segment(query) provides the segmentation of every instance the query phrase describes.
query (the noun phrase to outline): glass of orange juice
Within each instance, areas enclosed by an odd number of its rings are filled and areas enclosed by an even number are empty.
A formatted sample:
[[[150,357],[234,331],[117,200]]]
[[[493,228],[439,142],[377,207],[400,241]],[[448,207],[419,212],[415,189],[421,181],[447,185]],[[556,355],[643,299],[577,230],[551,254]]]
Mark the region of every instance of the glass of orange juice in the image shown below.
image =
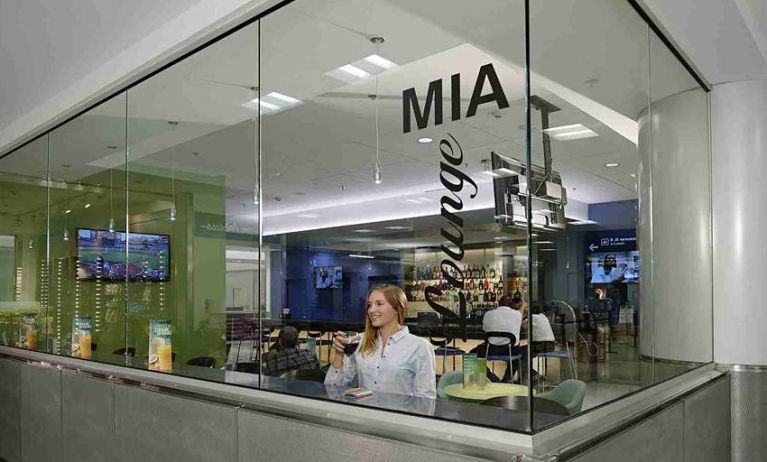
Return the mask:
[[[79,339],[79,348],[80,358],[85,359],[91,359],[92,353],[91,344],[92,340],[90,335],[81,335]]]
[[[28,350],[29,349],[34,350],[37,348],[37,344],[38,336],[37,332],[33,330],[28,330],[26,336],[26,341]]]
[[[168,372],[172,371],[172,345],[168,344],[164,344],[157,347],[158,365],[158,369],[161,371]]]

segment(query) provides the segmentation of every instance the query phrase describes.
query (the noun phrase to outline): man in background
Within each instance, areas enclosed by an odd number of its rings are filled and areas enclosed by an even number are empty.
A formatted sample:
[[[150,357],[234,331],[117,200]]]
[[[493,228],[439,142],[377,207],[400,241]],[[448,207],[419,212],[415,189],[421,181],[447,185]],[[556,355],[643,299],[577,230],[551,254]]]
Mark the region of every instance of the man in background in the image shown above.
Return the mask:
[[[294,370],[315,370],[320,368],[320,363],[314,353],[306,349],[302,349],[298,347],[298,340],[299,332],[295,327],[287,326],[281,329],[276,343],[266,355],[266,374],[272,376],[279,376],[287,372]]]

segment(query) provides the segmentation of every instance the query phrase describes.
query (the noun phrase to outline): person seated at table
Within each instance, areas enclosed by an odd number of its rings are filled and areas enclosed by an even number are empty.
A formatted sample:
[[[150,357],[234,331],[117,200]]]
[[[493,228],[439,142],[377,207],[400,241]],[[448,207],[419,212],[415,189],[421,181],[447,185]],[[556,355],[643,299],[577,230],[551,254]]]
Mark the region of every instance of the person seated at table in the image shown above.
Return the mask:
[[[320,362],[312,351],[305,349],[299,348],[298,343],[299,332],[295,327],[287,326],[281,329],[278,335],[278,338],[274,345],[265,356],[266,367],[265,374],[272,376],[279,376],[287,372],[294,370],[312,370],[320,368]]]
[[[522,348],[518,347],[521,326],[523,315],[520,310],[523,304],[521,298],[511,298],[506,294],[499,300],[499,306],[485,313],[483,320],[483,332],[501,332],[513,334],[516,340],[515,345],[512,345],[512,355],[521,354]],[[508,338],[502,337],[488,337],[489,347],[487,343],[483,342],[469,352],[481,357],[485,357],[486,353],[490,355],[500,355],[507,356],[509,353],[509,342]],[[507,382],[511,380],[512,372],[516,372],[516,364],[513,368],[508,366],[501,381]],[[489,376],[493,380],[493,376]]]
[[[539,303],[532,305],[532,336],[528,338],[531,343],[531,353],[533,358],[543,353],[554,350],[554,345],[555,337],[549,320],[543,312],[543,308]],[[523,356],[521,361],[523,378],[527,370],[527,348],[519,348],[520,352]],[[532,380],[534,384],[543,379],[535,369],[532,370]],[[527,325],[527,319],[523,318],[523,327]]]
[[[359,387],[380,392],[420,397],[436,398],[435,354],[429,342],[410,333],[407,327],[403,325],[407,308],[407,300],[404,291],[397,286],[384,284],[374,287],[367,295],[365,319],[365,332],[352,338],[352,342],[360,342],[354,354],[345,355],[344,350],[347,339],[343,332],[335,332],[330,366],[325,381],[326,386],[341,387],[349,386],[356,376]]]

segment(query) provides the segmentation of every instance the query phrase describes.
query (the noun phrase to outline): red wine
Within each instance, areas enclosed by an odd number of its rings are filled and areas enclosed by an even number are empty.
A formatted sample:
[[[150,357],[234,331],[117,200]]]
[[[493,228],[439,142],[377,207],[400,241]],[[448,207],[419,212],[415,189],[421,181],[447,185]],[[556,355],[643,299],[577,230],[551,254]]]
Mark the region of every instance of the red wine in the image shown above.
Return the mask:
[[[356,341],[348,343],[344,346],[344,352],[346,355],[350,355],[354,354],[357,349],[359,345],[359,341]]]

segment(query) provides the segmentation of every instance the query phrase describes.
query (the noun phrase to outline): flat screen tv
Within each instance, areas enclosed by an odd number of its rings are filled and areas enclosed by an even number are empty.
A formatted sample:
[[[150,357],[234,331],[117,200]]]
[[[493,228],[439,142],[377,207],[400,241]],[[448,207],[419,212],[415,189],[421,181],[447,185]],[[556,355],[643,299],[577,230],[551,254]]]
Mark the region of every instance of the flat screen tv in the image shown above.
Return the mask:
[[[322,266],[320,267],[315,267],[315,286],[317,289],[332,288],[342,288],[342,281],[343,277],[342,266]]]
[[[620,251],[616,252],[595,252],[587,255],[587,269],[590,273],[590,280],[591,284],[619,283],[638,283],[640,274],[640,260],[639,251]]]
[[[106,230],[79,228],[77,232],[78,266],[77,273],[79,279],[84,280],[124,281],[126,277],[130,281],[144,281],[153,282],[168,281],[170,276],[169,265],[169,235],[158,234],[129,233],[128,259],[126,264],[125,252],[126,232],[110,232]]]

